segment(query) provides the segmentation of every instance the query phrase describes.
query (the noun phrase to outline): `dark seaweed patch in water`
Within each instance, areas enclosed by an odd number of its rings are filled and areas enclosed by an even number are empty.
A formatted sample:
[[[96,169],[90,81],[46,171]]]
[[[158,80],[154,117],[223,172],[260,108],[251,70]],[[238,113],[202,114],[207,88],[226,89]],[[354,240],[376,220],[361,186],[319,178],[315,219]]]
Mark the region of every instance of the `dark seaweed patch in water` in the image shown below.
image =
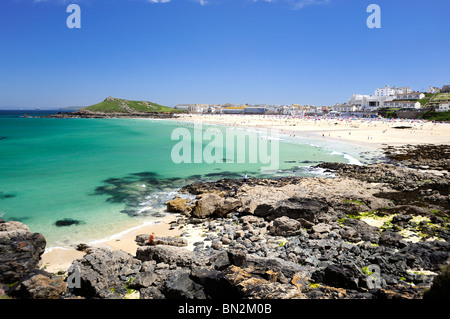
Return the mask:
[[[130,175],[135,176],[137,176],[143,178],[156,178],[158,174],[154,172],[141,172],[139,173],[134,173]]]
[[[7,194],[3,192],[0,192],[0,199],[4,199],[13,198],[17,196],[13,194]]]
[[[78,225],[84,223],[83,221],[76,220],[68,218],[66,219],[64,219],[56,221],[55,224],[58,227],[64,227],[74,225]]]
[[[8,221],[15,221],[19,222],[24,223],[25,221],[30,219],[30,217],[11,217],[13,218],[8,218]]]
[[[223,178],[242,178],[244,173],[237,173],[226,171],[224,172],[212,173],[204,175],[193,175],[187,178],[163,178],[154,172],[142,172],[130,174],[121,178],[109,178],[103,181],[104,185],[97,187],[91,195],[96,195],[107,196],[106,202],[118,204],[125,204],[124,209],[120,212],[133,216],[153,216],[165,208],[165,202],[171,199],[169,192],[174,191],[186,185],[201,181],[211,181]],[[250,176],[256,176],[256,173],[248,172]],[[146,203],[144,207],[143,203]]]
[[[168,190],[175,189],[182,183],[183,179],[176,178],[164,179],[160,178],[156,172],[140,172],[130,174],[121,178],[110,178],[103,181],[105,185],[97,187],[92,195],[105,195],[109,197],[105,201],[112,203],[121,203],[125,204],[125,208],[121,211],[131,216],[141,215],[151,215],[155,213],[155,210],[147,209],[145,211],[140,203],[147,202],[150,197],[157,192],[163,192]],[[154,204],[161,207],[165,204],[162,198],[159,203],[157,197]]]
[[[242,174],[237,173],[233,172],[225,171],[226,172],[211,173],[204,175],[207,177],[212,177],[229,178],[238,178],[242,177]]]

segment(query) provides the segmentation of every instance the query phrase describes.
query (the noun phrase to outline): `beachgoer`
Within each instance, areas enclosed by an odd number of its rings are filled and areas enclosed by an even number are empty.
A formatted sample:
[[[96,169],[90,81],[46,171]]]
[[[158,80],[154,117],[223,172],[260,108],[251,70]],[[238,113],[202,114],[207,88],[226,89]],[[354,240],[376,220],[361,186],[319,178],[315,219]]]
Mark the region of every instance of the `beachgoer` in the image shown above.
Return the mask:
[[[248,176],[247,178],[247,173],[245,173],[243,177],[244,180],[247,180]]]
[[[156,238],[155,234],[154,233],[153,231],[152,233],[149,237],[149,239],[148,244],[152,245],[154,242]]]
[[[236,198],[238,191],[238,187],[236,186],[234,186],[234,191],[235,191],[234,195]]]

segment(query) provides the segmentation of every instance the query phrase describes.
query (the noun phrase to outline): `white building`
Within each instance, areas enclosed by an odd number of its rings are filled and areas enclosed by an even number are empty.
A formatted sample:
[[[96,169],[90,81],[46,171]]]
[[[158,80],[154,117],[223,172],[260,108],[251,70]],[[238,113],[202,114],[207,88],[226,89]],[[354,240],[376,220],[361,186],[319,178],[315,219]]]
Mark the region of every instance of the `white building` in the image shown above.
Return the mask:
[[[382,96],[370,95],[366,95],[354,94],[349,100],[348,104],[353,107],[356,107],[356,110],[363,111],[371,111],[376,110],[376,109],[385,107],[385,102],[388,101],[392,100],[396,97],[394,96]]]
[[[394,95],[403,94],[408,94],[412,92],[412,91],[411,87],[398,87],[394,86],[393,88],[394,92]]]
[[[430,86],[427,90],[427,93],[434,93],[432,94],[440,92],[440,88]]]
[[[438,107],[437,107],[435,111],[438,112],[445,112],[450,111],[450,103],[440,103]]]
[[[392,108],[414,109],[418,109],[421,108],[421,104],[420,102],[412,101],[404,101],[406,100],[401,101],[397,100],[392,100],[394,101],[386,101],[384,104],[385,107]]]
[[[387,85],[383,88],[377,88],[374,95],[378,97],[389,96],[395,95],[394,94],[394,90]]]
[[[355,112],[359,110],[357,106],[344,103],[345,104],[336,104],[332,106],[331,110],[335,112],[350,113]]]
[[[412,93],[401,94],[397,94],[396,97],[397,100],[416,100],[423,99],[425,96],[425,94],[418,92],[410,92]]]
[[[412,91],[410,87],[399,87],[393,86],[395,87],[391,88],[387,85],[383,88],[379,88],[375,90],[375,92],[374,96],[378,97],[395,96],[393,95],[403,94],[407,94],[412,92],[410,91]]]
[[[191,106],[191,104],[179,104],[175,106],[174,109],[182,110],[185,111],[189,111],[189,109]]]

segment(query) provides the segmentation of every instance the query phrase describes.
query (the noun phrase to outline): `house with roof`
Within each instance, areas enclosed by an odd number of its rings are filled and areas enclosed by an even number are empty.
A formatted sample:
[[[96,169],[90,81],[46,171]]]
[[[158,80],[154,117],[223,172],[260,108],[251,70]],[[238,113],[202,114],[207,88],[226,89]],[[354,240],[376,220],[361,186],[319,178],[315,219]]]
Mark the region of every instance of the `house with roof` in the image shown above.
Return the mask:
[[[411,100],[413,101],[403,100],[391,100],[393,101],[388,101],[384,102],[384,106],[388,108],[393,108],[412,109],[420,109],[421,107],[421,103],[417,101]]]
[[[450,103],[446,102],[448,103],[440,103],[439,106],[436,107],[435,111],[438,112],[446,112],[450,111]]]
[[[401,94],[397,94],[396,96],[396,100],[419,100],[425,98],[425,94],[424,94],[420,92],[409,92],[411,93]]]

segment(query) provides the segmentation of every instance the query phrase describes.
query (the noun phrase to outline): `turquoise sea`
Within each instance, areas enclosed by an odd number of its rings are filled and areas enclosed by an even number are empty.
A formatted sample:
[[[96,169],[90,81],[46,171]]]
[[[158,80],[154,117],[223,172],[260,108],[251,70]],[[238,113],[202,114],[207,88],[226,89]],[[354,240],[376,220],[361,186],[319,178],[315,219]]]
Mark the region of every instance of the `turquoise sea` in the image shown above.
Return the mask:
[[[179,188],[191,182],[214,180],[222,178],[241,178],[245,172],[250,177],[268,177],[292,175],[308,176],[321,175],[321,171],[311,170],[311,166],[324,161],[345,162],[360,161],[359,154],[364,151],[360,148],[346,148],[341,145],[315,145],[313,141],[279,136],[279,169],[261,176],[261,163],[233,163],[225,157],[223,163],[174,163],[171,153],[178,141],[170,138],[175,129],[182,127],[193,133],[193,126],[173,120],[130,119],[55,119],[22,117],[24,113],[34,116],[50,112],[10,111],[0,111],[0,219],[24,222],[32,231],[41,233],[47,238],[47,247],[65,246],[77,243],[99,240],[143,223],[160,219],[164,214],[165,202],[173,197]],[[202,148],[210,142],[202,140]],[[245,134],[245,130],[237,130],[238,134]],[[224,128],[213,127],[223,132]]]

